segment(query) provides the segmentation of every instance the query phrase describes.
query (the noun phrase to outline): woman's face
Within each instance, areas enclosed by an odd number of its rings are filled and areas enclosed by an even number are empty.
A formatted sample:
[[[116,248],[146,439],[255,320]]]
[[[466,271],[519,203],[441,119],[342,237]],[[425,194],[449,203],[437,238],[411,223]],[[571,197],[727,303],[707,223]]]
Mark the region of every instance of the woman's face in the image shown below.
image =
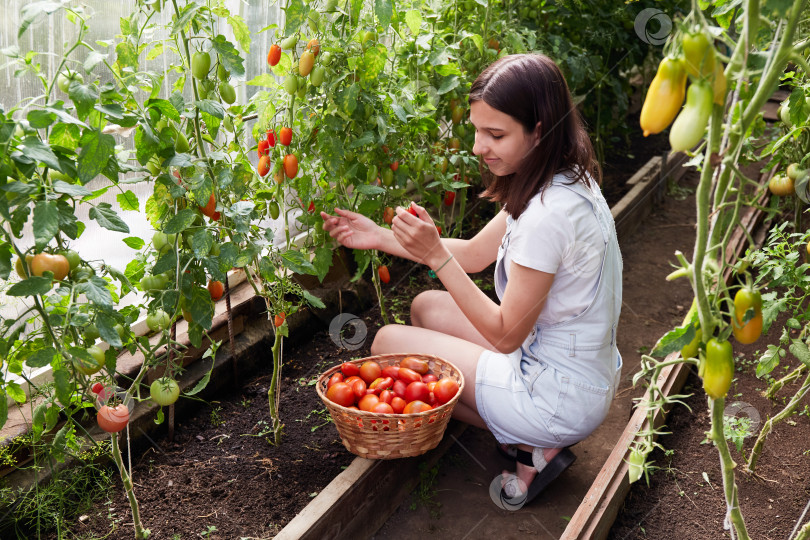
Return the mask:
[[[483,101],[476,101],[471,104],[470,119],[476,130],[473,154],[481,156],[493,174],[497,176],[505,176],[516,172],[520,164],[527,155],[539,143],[539,129],[532,133],[527,133],[522,125],[513,117],[490,106]]]

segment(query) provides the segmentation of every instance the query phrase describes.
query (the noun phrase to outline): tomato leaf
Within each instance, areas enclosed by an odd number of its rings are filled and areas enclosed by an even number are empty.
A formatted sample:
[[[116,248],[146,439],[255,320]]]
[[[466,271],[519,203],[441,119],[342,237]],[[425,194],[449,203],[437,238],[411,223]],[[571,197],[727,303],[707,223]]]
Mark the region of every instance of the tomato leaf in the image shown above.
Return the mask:
[[[437,92],[440,95],[447,93],[459,86],[460,82],[459,77],[455,75],[450,75],[452,76],[444,77]]]
[[[696,332],[694,326],[690,324],[685,326],[678,327],[668,332],[663,336],[658,341],[650,354],[655,357],[663,357],[674,352],[679,351],[693,340]]]
[[[421,13],[417,10],[409,10],[405,15],[405,22],[411,31],[414,36],[418,35],[423,20]]]
[[[207,256],[213,245],[214,241],[210,233],[204,230],[199,230],[192,237],[192,247],[196,259],[202,259]]]
[[[127,192],[116,194],[116,199],[120,206],[122,210],[127,211],[139,211],[139,202],[137,196],[130,190],[125,191]]]
[[[104,134],[97,130],[85,131],[80,141],[82,149],[78,159],[78,172],[79,178],[82,184],[86,184],[102,172],[113,155],[115,144],[115,140],[110,134]]]
[[[304,300],[313,307],[317,309],[324,309],[326,306],[320,298],[315,296],[305,289],[301,289],[301,295]]]
[[[37,351],[27,358],[26,358],[25,362],[29,367],[36,368],[43,367],[50,364],[53,360],[57,353],[56,349],[52,347],[46,347]]]
[[[69,195],[73,197],[83,197],[91,195],[92,191],[81,185],[67,183],[62,180],[57,180],[52,184],[55,192]]]
[[[793,339],[791,344],[789,347],[789,351],[806,366],[810,367],[810,348],[801,340],[797,339]]]
[[[36,137],[30,136],[21,142],[18,148],[23,154],[28,163],[33,161],[43,163],[50,168],[60,171],[62,170],[60,162],[49,146]]]
[[[358,66],[361,76],[361,80],[367,83],[375,82],[384,69],[388,57],[387,48],[380,43],[367,49],[362,58]]]
[[[19,384],[15,382],[11,381],[6,381],[6,393],[16,402],[21,404],[26,402],[27,398],[25,392]]]
[[[761,356],[756,369],[756,376],[759,378],[771,372],[774,368],[778,366],[780,361],[780,357],[784,356],[785,352],[779,347],[772,345],[768,345],[768,350]]]
[[[393,7],[390,0],[374,0],[374,10],[379,22],[383,27],[387,27],[390,23],[393,15]]]
[[[122,240],[127,246],[135,250],[141,250],[145,244],[144,240],[138,237],[127,237]]]
[[[177,254],[175,250],[170,250],[169,252],[160,257],[160,258],[155,264],[152,270],[153,274],[159,274],[175,268],[177,264]]]
[[[7,420],[8,416],[8,409],[7,396],[4,390],[0,387],[0,430],[4,426]]]
[[[193,388],[183,393],[184,396],[190,396],[195,395],[200,392],[206,387],[210,380],[211,375],[216,362],[214,358],[212,358],[211,368],[209,370],[198,382]]]
[[[185,29],[189,25],[197,10],[201,9],[203,6],[194,2],[191,2],[181,9],[181,13],[172,26],[171,34],[174,35]]]
[[[80,83],[76,80],[72,80],[69,89],[69,96],[76,106],[76,111],[80,119],[85,119],[100,96],[97,89],[94,85],[85,85]]]
[[[89,217],[97,221],[100,226],[109,230],[128,234],[130,230],[126,223],[120,218],[109,203],[100,203],[96,206],[91,208],[89,212]]]
[[[215,37],[211,42],[213,50],[217,52],[220,61],[225,68],[233,76],[242,77],[245,73],[245,69],[243,64],[243,60],[239,54],[238,50],[221,34]]]
[[[65,367],[60,365],[53,370],[53,377],[55,384],[55,389],[57,398],[62,405],[66,407],[69,407],[71,403],[71,399],[72,391],[71,393],[70,373]]]
[[[99,305],[107,307],[111,307],[113,302],[112,296],[109,290],[107,281],[97,276],[92,276],[88,281],[81,283],[76,287],[77,291],[85,294],[89,300]]]
[[[285,267],[299,274],[304,274],[317,275],[317,271],[310,261],[304,257],[304,256],[300,251],[294,250],[289,250],[282,253],[281,256],[282,261]]]
[[[351,25],[357,25],[359,18],[364,2],[363,0],[351,0]]]
[[[234,36],[246,54],[250,52],[251,34],[248,25],[241,16],[228,14],[227,20],[233,30]]]
[[[117,322],[113,317],[106,313],[99,313],[96,318],[95,322],[101,338],[112,346],[117,348],[122,346],[122,341],[115,328]]]
[[[12,252],[10,244],[4,242],[0,244],[0,279],[6,280],[10,274],[12,266],[11,264]],[[0,351],[0,356],[5,356],[1,349]]]
[[[45,128],[51,125],[56,119],[56,115],[50,112],[43,110],[32,110],[27,114],[27,119],[32,128],[39,129]]]
[[[40,201],[35,204],[33,212],[33,230],[37,251],[41,251],[54,237],[59,230],[58,223],[58,213],[56,205],[53,201]]]
[[[40,403],[34,410],[32,420],[31,430],[33,442],[38,442],[41,438],[45,423],[45,413],[48,406],[44,403]]]
[[[185,208],[172,217],[162,231],[167,234],[174,234],[182,232],[192,225],[197,216],[197,212],[189,208]]]
[[[349,149],[353,149],[364,146],[368,145],[373,142],[374,142],[375,138],[373,131],[365,131],[363,135],[351,142],[348,146]]]
[[[313,265],[316,270],[316,275],[321,283],[322,282],[332,264],[333,256],[333,250],[325,246],[321,246],[315,249],[315,256],[313,261]]]
[[[5,292],[9,296],[29,296],[46,294],[52,288],[52,278],[33,276],[26,279],[13,285]]]

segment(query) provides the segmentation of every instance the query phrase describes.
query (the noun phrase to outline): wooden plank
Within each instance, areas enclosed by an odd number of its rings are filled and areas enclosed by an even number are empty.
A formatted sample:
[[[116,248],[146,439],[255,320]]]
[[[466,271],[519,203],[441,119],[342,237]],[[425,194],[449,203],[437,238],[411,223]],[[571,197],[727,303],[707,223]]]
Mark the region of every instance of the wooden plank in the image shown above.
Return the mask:
[[[466,428],[466,424],[451,419],[440,445],[422,456],[392,460],[370,460],[358,457],[292,520],[275,536],[275,540],[319,540],[326,538],[333,540],[368,538],[380,528],[419,481],[420,467],[432,468]]]
[[[654,190],[659,182],[661,156],[655,156],[641,169],[646,173],[636,181],[630,191],[615,205],[610,209],[616,226],[617,235],[620,241],[634,232],[640,223],[652,210]]]

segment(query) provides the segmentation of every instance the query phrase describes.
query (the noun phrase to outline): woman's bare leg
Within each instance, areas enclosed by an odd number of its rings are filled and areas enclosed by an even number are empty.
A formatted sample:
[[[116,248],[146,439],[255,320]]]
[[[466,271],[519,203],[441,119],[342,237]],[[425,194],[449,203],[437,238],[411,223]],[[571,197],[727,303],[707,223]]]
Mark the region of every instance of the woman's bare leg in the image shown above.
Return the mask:
[[[447,291],[431,290],[422,292],[415,297],[411,306],[411,322],[413,326],[429,329],[460,338],[490,350],[497,350],[494,346],[480,334],[465,316]]]

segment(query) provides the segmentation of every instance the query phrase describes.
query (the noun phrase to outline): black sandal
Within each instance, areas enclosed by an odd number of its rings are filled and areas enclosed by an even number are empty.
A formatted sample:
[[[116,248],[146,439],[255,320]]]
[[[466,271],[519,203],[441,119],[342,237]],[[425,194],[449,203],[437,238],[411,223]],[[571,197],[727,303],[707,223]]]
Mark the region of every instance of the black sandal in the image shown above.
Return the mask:
[[[524,493],[519,493],[511,496],[506,493],[505,487],[501,487],[497,494],[491,489],[491,496],[496,505],[506,510],[514,511],[519,509],[536,498],[543,490],[576,460],[576,456],[567,448],[563,448],[556,456],[546,463],[542,470],[538,471],[533,480]],[[519,463],[536,468],[531,452],[516,449],[516,456]],[[516,474],[506,483],[518,482]]]

